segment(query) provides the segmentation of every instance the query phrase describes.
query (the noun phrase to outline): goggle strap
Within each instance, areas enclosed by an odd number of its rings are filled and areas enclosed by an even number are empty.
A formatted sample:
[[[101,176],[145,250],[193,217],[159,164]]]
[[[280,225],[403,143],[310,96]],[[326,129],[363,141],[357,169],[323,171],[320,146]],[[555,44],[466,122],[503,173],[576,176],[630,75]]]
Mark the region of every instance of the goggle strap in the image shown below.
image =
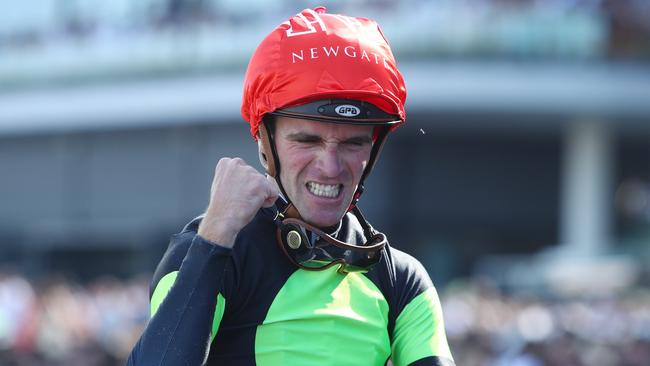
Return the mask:
[[[353,215],[357,218],[364,232],[364,234],[370,241],[370,238],[374,236],[378,233],[368,222],[365,218],[360,209],[358,206],[354,206],[352,210]]]
[[[372,245],[362,246],[346,243],[337,239],[317,228],[301,220],[293,218],[288,218],[283,221],[283,224],[293,224],[306,229],[314,233],[331,244],[342,249],[364,252],[375,252],[381,250],[386,243],[386,239],[385,235],[381,233],[377,233],[368,238],[367,243],[377,243]]]

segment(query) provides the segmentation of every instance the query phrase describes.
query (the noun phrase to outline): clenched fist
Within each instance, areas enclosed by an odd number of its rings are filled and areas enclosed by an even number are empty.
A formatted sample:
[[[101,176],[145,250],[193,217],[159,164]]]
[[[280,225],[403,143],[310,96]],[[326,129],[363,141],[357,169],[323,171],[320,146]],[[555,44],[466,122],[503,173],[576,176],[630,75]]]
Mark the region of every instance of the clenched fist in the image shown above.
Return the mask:
[[[198,229],[198,234],[212,242],[228,248],[233,246],[237,235],[242,228],[250,222],[261,207],[271,207],[279,196],[279,190],[274,180],[260,173],[239,158],[221,158],[215,169],[215,173],[211,188],[210,201],[204,217]]]

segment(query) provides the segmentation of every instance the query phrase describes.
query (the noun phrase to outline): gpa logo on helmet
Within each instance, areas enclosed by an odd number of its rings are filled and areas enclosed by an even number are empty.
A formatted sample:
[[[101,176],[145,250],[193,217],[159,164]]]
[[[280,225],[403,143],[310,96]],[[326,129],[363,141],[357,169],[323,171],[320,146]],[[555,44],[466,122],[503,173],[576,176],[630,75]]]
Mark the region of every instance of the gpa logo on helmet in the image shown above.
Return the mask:
[[[340,105],[335,108],[335,112],[339,115],[343,117],[354,117],[358,116],[361,112],[361,111],[358,107],[351,105],[345,104],[347,105]]]

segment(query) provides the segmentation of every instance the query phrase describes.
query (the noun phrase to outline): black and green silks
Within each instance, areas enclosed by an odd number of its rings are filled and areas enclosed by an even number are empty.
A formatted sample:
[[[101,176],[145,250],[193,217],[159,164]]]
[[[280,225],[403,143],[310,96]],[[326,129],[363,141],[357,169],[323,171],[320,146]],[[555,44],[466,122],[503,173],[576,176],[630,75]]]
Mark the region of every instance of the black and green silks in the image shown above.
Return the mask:
[[[335,267],[324,271],[306,271],[295,267],[286,259],[275,242],[274,210],[262,208],[250,224],[241,231],[232,250],[213,245],[196,234],[199,218],[188,224],[183,231],[173,237],[152,281],[151,306],[152,318],[129,358],[129,365],[302,365],[385,365],[390,358],[395,366],[412,365],[454,365],[445,334],[440,304],[435,290],[426,272],[419,262],[409,255],[387,246],[382,254],[381,262],[367,273],[339,274]],[[360,243],[364,240],[361,227],[354,216],[347,214],[336,237],[347,242]]]

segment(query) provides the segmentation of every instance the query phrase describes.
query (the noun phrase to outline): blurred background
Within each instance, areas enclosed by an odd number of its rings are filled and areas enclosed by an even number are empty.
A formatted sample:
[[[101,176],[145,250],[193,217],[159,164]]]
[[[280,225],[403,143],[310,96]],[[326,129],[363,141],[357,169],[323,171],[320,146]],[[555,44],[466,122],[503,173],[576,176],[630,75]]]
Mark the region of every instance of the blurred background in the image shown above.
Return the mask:
[[[1,2],[0,19],[0,365],[122,365],[147,320],[149,279],[171,236],[206,207],[214,165],[221,156],[239,156],[257,167],[257,149],[239,113],[244,67],[258,42],[277,24],[308,6],[326,5],[329,11],[375,18],[390,41],[408,85],[408,123],[391,135],[360,204],[374,226],[389,234],[392,245],[416,255],[427,267],[441,295],[449,340],[458,365],[646,365],[650,357],[650,4],[645,0],[359,0],[352,1],[186,0],[26,0]]]

